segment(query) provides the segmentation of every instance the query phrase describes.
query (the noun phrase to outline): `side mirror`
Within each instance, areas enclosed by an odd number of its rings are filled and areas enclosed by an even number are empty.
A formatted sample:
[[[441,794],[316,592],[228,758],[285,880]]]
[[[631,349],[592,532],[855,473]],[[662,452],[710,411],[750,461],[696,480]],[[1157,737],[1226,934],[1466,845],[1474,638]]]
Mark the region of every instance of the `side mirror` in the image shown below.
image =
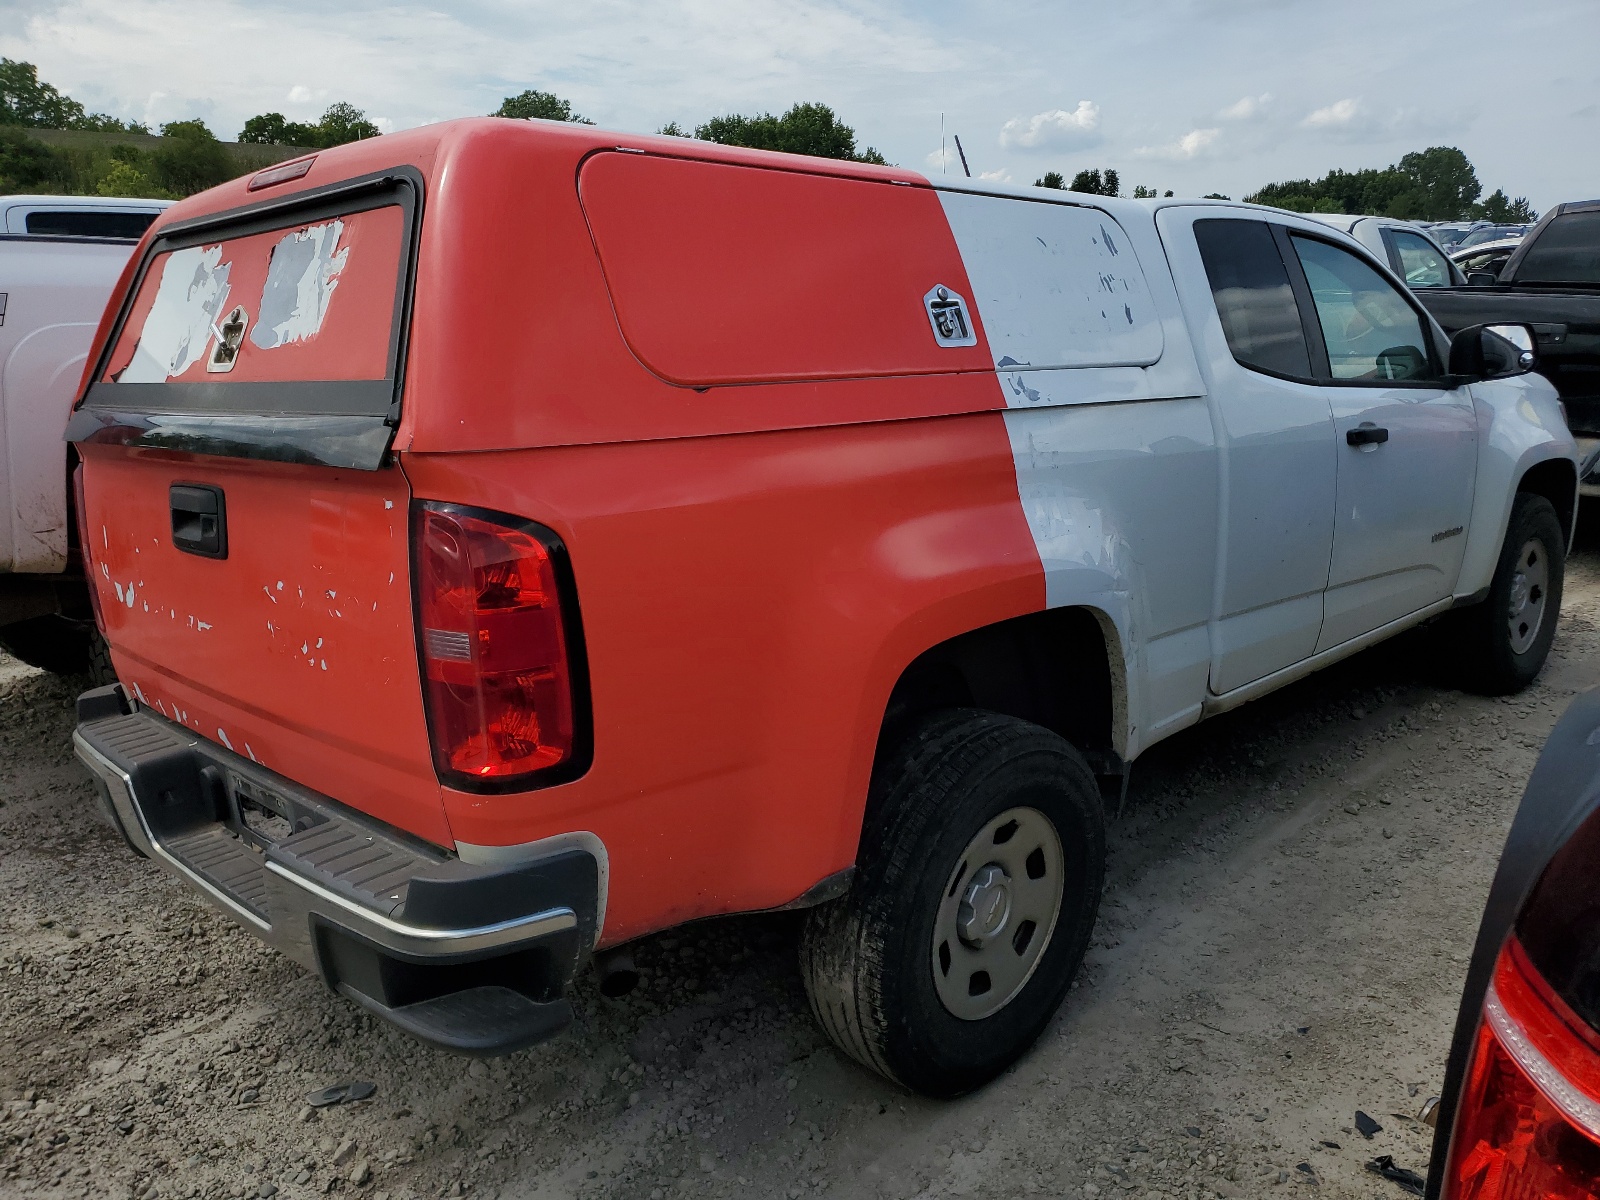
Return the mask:
[[[1525,325],[1476,325],[1459,330],[1451,341],[1448,370],[1450,375],[1463,383],[1511,377],[1531,372],[1536,367],[1535,341],[1532,329]]]
[[[1466,277],[1468,286],[1478,287],[1495,286],[1498,282],[1498,275],[1495,271],[1475,270],[1467,273]]]

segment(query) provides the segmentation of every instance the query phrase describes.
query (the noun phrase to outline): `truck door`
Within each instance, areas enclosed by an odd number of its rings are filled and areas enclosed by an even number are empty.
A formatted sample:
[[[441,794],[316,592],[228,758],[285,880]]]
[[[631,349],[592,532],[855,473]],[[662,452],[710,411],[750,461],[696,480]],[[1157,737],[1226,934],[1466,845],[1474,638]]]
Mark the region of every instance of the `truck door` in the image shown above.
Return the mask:
[[[1477,456],[1476,418],[1468,389],[1445,389],[1443,366],[1426,317],[1413,299],[1360,255],[1315,235],[1291,230],[1286,234],[1309,291],[1313,313],[1311,346],[1316,373],[1326,374],[1336,433],[1337,481],[1332,557],[1318,651],[1331,648],[1452,595],[1459,574],[1474,492]]]
[[[1166,209],[1158,216],[1210,395],[1222,461],[1222,530],[1213,603],[1211,693],[1227,693],[1312,655],[1318,640],[1333,536],[1335,461],[1334,425],[1328,390],[1313,378],[1311,353],[1280,244],[1269,224],[1263,220],[1212,216],[1218,209]]]

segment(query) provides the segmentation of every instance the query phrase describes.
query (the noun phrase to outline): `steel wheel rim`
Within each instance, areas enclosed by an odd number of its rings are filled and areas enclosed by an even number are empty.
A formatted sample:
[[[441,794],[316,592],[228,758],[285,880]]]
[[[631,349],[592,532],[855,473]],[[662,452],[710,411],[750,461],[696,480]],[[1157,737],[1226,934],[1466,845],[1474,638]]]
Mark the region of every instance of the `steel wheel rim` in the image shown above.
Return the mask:
[[[1507,616],[1511,649],[1516,655],[1526,653],[1536,641],[1544,619],[1549,583],[1548,553],[1541,539],[1531,538],[1521,547],[1512,579]]]
[[[935,989],[945,1009],[960,1020],[979,1021],[1003,1009],[1028,983],[1052,937],[1065,894],[1064,861],[1059,834],[1044,813],[1031,807],[1013,807],[992,818],[967,845],[947,879],[933,931],[931,961]]]

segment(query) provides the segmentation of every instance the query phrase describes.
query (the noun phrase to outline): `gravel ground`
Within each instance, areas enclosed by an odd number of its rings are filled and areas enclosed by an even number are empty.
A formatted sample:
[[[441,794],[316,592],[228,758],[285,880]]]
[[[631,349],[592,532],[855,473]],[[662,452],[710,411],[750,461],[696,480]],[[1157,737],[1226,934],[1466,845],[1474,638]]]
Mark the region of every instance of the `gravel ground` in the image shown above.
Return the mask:
[[[1430,1135],[1412,1116],[1438,1086],[1465,962],[1504,833],[1545,735],[1574,694],[1600,683],[1600,539],[1589,539],[1569,567],[1565,612],[1551,665],[1531,691],[1503,702],[1467,696],[1439,684],[1422,635],[1402,639],[1159,745],[1136,766],[1128,814],[1114,826],[1108,890],[1087,967],[1053,1026],[1020,1065],[978,1095],[943,1105],[901,1093],[838,1056],[812,1026],[794,962],[798,918],[785,916],[706,922],[641,944],[642,987],[621,1001],[602,1000],[590,973],[576,987],[577,1024],[554,1042],[502,1061],[473,1063],[421,1048],[369,1019],[127,851],[94,817],[90,787],[69,751],[75,685],[0,659],[0,1196],[157,1196],[578,1197],[1246,1196],[1403,1197],[1362,1165],[1379,1153],[1424,1171]],[[370,1101],[313,1111],[307,1092],[353,1078],[377,1085]],[[1357,1109],[1384,1127],[1369,1140],[1355,1129]]]

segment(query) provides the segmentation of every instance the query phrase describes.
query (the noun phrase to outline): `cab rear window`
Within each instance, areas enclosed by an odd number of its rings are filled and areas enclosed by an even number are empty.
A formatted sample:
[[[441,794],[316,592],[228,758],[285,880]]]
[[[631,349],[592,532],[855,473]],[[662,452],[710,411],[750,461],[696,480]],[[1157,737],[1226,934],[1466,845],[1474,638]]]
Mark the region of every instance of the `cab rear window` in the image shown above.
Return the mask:
[[[146,267],[135,300],[101,376],[103,383],[134,384],[381,380],[388,374],[397,282],[401,266],[405,221],[401,207],[390,205],[236,237],[226,237],[159,252]]]

